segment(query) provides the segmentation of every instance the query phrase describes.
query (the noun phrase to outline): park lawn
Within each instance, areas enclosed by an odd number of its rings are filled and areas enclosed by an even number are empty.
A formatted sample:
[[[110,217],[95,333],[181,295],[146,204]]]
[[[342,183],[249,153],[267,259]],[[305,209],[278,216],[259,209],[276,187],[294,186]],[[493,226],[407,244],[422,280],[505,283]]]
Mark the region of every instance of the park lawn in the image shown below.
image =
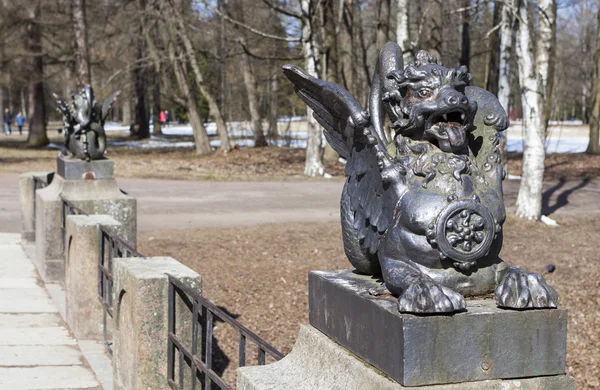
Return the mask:
[[[203,294],[284,353],[290,351],[297,336],[299,324],[308,322],[307,271],[312,270],[341,269],[350,268],[343,251],[339,223],[306,223],[302,224],[274,224],[249,227],[144,232],[139,234],[138,249],[145,255],[167,255],[176,258],[200,273],[203,279]],[[543,273],[547,264],[553,263],[557,270],[545,278],[560,292],[559,305],[569,310],[567,369],[569,374],[574,375],[580,390],[600,388],[600,279],[600,254],[594,244],[598,239],[600,220],[597,215],[581,215],[556,215],[560,227],[554,228],[538,223],[521,221],[511,216],[504,226],[505,237],[502,257],[512,265]],[[229,327],[219,323],[215,330],[219,348],[233,360],[224,373],[227,380],[232,380],[236,362],[238,337]],[[228,360],[221,356],[221,365]]]

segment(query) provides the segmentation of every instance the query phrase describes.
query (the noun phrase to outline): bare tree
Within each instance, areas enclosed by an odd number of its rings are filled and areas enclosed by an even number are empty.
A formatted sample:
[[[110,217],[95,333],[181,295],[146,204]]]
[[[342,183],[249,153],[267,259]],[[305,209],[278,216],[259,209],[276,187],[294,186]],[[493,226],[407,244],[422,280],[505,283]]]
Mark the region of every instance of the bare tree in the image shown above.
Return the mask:
[[[522,0],[519,5],[518,10],[519,19],[518,24],[516,49],[520,83],[525,141],[522,179],[517,199],[517,215],[522,218],[537,220],[541,219],[545,152],[545,132],[547,123],[546,108],[546,101],[548,97],[549,76],[551,67],[554,37],[556,18],[556,8],[555,0],[538,0],[536,10],[538,14],[537,39],[535,48],[531,33],[534,21],[528,11],[527,2]]]
[[[307,105],[307,143],[304,176],[321,176],[325,174],[323,159],[324,150],[322,130],[314,117],[311,109]],[[301,5],[303,29],[302,35],[303,37],[303,49],[306,60],[306,71],[311,75],[315,77],[319,77],[317,70],[317,62],[319,58],[319,52],[318,45],[315,41],[312,27],[315,2],[310,0],[301,0]]]
[[[42,48],[42,30],[39,22],[41,6],[40,0],[33,0],[28,4],[27,13],[27,36],[26,43],[28,51],[31,53],[30,65],[28,70],[29,84],[28,92],[30,113],[29,120],[29,131],[27,144],[31,146],[41,146],[49,143],[46,128],[46,109],[44,99],[44,62]]]
[[[403,54],[404,64],[408,64],[411,59],[412,47],[410,38],[409,19],[409,7],[408,0],[398,0],[396,19],[397,19],[396,34],[396,40],[398,44],[402,50]]]
[[[595,58],[595,67],[592,82],[592,109],[589,124],[589,143],[586,152],[596,154],[600,153],[600,139],[599,135],[600,129],[600,27],[597,30],[597,36]],[[600,12],[598,12],[598,26],[600,26]],[[600,6],[600,0],[599,2],[599,8]]]
[[[91,84],[91,78],[89,60],[88,39],[86,19],[86,0],[73,0],[71,3],[72,13],[74,28],[74,36],[75,48],[74,52],[75,62],[75,75],[77,84],[82,85]]]
[[[510,83],[510,61],[512,53],[512,46],[515,35],[514,22],[515,19],[513,13],[514,0],[505,0],[502,10],[499,45],[498,79],[497,94],[500,102],[507,112],[509,111]],[[497,8],[500,3],[496,3]]]

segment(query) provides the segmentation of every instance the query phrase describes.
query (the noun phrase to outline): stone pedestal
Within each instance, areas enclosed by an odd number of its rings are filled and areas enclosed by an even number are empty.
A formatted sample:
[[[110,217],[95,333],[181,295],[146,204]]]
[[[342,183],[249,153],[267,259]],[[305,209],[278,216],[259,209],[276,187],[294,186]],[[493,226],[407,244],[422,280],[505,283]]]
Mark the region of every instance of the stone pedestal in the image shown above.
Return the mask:
[[[574,379],[565,375],[567,313],[563,309],[518,311],[498,309],[492,299],[467,301],[467,311],[451,315],[419,315],[402,314],[397,311],[396,299],[390,295],[373,296],[372,292],[380,290],[381,280],[349,271],[316,271],[309,274],[309,327],[302,327],[296,344],[291,353],[279,362],[266,366],[238,369],[238,389],[253,390],[282,389],[399,389],[415,387],[434,390],[487,389],[574,390]]]
[[[20,201],[21,211],[21,237],[24,244],[35,242],[35,188],[34,177],[42,178],[46,182],[50,182],[54,174],[51,172],[30,172],[20,175],[19,180]]]
[[[275,363],[264,366],[250,366],[237,369],[237,390],[312,390],[316,389],[339,390],[399,390],[404,389],[427,390],[575,390],[575,383],[572,377],[564,375],[508,380],[497,379],[474,382],[414,387],[405,387],[392,380],[383,373],[362,360],[311,326],[302,325],[293,350],[283,359]]]
[[[77,215],[67,216],[66,228],[67,245],[65,267],[66,322],[77,340],[102,340],[103,307],[98,297],[98,257],[100,244],[99,231],[99,225],[102,225],[114,234],[120,236],[124,227],[113,218],[107,215],[93,215],[89,216]]]
[[[147,259],[135,258],[115,259],[113,271],[115,283],[113,288],[114,316],[113,339],[113,383],[116,390],[167,388],[168,307],[168,281],[167,274],[174,276],[190,287],[199,291],[201,287],[200,275],[170,257],[155,257]],[[175,321],[178,335],[191,329],[191,311],[176,310],[178,314]]]
[[[115,180],[111,177],[113,162],[109,160],[97,160],[89,162],[74,160],[60,156],[57,160],[58,171],[50,185],[36,192],[36,251],[35,262],[41,277],[46,282],[64,282],[64,232],[62,228],[62,196],[89,214],[102,214],[109,215],[123,225],[123,233],[121,237],[135,248],[137,228],[136,213],[136,199],[121,192]]]

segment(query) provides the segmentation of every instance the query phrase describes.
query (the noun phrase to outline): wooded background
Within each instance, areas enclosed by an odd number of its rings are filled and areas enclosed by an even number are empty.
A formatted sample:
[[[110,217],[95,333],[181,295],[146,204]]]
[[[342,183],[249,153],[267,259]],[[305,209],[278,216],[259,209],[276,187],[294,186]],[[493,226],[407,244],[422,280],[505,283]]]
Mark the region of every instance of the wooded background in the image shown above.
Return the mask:
[[[149,119],[154,116],[153,134],[161,134],[158,112],[168,108],[175,120],[189,122],[193,129],[197,153],[212,153],[206,129],[206,121],[215,121],[221,143],[220,150],[226,152],[231,148],[226,128],[227,121],[249,121],[256,147],[268,145],[265,139],[277,132],[277,118],[306,115],[306,106],[294,95],[291,84],[282,78],[281,65],[295,62],[315,76],[344,86],[366,106],[371,79],[379,49],[389,40],[398,42],[405,54],[405,66],[419,49],[430,50],[448,67],[468,65],[474,83],[497,94],[513,120],[525,116],[524,180],[541,181],[543,177],[543,146],[548,120],[578,119],[591,124],[589,152],[599,152],[598,127],[600,104],[595,78],[598,56],[598,0],[114,0],[0,0],[0,106],[27,113],[30,130],[27,143],[36,147],[47,143],[46,121],[61,119],[55,111],[51,91],[66,98],[84,83],[91,83],[99,99],[118,89],[122,91],[112,115],[112,120],[139,126],[138,138],[150,137]],[[324,147],[320,128],[309,115],[306,176],[322,175]],[[520,213],[529,218],[539,218],[539,214]],[[527,196],[541,199],[541,193]]]

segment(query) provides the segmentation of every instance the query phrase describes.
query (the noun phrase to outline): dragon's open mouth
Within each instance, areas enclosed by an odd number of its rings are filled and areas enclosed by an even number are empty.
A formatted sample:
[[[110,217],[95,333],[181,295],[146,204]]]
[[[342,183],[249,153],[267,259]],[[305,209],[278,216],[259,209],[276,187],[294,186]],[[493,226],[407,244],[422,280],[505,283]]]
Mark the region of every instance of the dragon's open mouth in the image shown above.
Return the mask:
[[[457,152],[463,149],[467,142],[467,114],[464,110],[458,109],[434,115],[427,120],[426,127],[423,137],[445,152]]]

